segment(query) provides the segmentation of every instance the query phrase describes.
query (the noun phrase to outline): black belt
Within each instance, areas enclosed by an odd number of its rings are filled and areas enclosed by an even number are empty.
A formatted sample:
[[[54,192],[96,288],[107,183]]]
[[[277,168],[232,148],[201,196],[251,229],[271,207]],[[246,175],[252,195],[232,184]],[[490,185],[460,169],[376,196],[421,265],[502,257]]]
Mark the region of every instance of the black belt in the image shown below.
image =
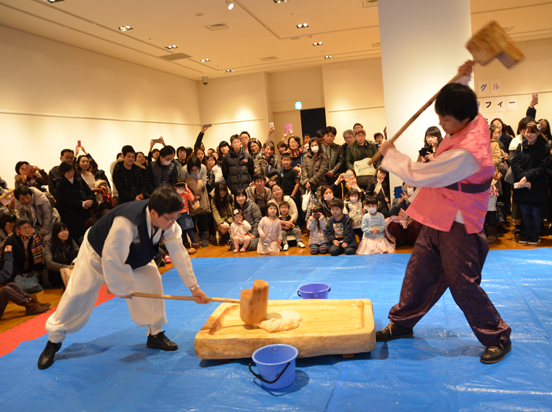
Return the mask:
[[[488,181],[481,184],[472,184],[462,183],[458,182],[445,187],[444,188],[461,192],[466,193],[470,193],[472,194],[484,192],[489,189],[491,185],[492,179],[488,180]]]

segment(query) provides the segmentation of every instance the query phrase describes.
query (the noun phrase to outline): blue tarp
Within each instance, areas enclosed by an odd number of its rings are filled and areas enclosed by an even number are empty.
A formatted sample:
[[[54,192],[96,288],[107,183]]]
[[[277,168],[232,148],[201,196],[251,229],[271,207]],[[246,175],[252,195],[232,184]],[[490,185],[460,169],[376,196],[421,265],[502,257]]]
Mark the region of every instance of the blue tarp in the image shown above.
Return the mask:
[[[215,309],[215,305],[197,305],[191,302],[166,301],[168,320],[165,333],[180,346],[177,352],[168,352],[146,349],[146,329],[137,327],[131,320],[124,300],[116,298],[96,308],[89,323],[80,332],[67,336],[53,366],[45,371],[38,371],[36,362],[47,341],[47,336],[20,345],[15,351],[0,358],[0,411],[217,411],[485,411],[507,410],[536,411],[552,409],[551,337],[552,333],[552,250],[540,249],[490,252],[484,269],[482,285],[512,329],[513,350],[504,361],[494,365],[484,365],[478,360],[483,348],[473,335],[463,315],[448,292],[416,327],[414,338],[378,344],[373,352],[345,359],[340,356],[327,356],[297,360],[295,384],[283,391],[269,392],[248,372],[249,359],[227,362],[203,361],[194,356],[194,336]],[[251,287],[253,278],[270,282],[270,299],[299,299],[295,292],[301,284],[319,282],[331,285],[330,299],[368,298],[373,301],[376,330],[386,325],[388,311],[397,301],[409,255],[395,254],[373,256],[279,257],[194,259],[193,264],[201,286],[210,296],[238,298],[240,290]],[[174,270],[163,275],[165,293],[190,295]]]

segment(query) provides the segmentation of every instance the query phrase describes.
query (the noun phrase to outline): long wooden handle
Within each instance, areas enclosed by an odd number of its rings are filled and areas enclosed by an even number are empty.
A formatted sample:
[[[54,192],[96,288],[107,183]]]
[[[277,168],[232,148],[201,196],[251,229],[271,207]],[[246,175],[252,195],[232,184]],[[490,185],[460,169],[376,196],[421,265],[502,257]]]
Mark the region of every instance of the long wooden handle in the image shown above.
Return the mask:
[[[406,129],[435,101],[440,91],[433,96],[401,127],[401,129],[388,141],[392,143],[401,136]],[[368,165],[371,165],[381,157],[381,155],[378,150],[374,156],[369,160]],[[463,76],[460,72],[450,80],[447,84],[455,83],[459,78]]]
[[[185,296],[173,295],[157,294],[143,293],[139,292],[135,292],[131,294],[134,297],[140,297],[160,299],[177,300],[182,300],[195,301],[195,297]],[[217,298],[208,298],[207,301],[218,302],[235,303],[239,304],[241,300],[237,299]]]

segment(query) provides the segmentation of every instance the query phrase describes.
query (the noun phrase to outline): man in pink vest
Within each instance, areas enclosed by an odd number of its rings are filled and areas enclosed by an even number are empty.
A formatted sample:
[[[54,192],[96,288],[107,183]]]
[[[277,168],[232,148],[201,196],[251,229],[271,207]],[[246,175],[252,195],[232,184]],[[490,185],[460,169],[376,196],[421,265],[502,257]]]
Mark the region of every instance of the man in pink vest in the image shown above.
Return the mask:
[[[486,348],[481,357],[482,363],[496,363],[503,359],[511,349],[510,328],[502,319],[488,296],[480,286],[482,269],[489,249],[486,237],[482,231],[488,204],[490,185],[495,170],[492,162],[488,124],[478,112],[476,94],[466,85],[455,83],[445,86],[438,95],[435,105],[440,125],[447,134],[446,139],[441,142],[433,160],[427,163],[413,163],[409,157],[401,153],[389,142],[383,143],[378,150],[384,157],[382,167],[398,176],[409,185],[419,187],[406,213],[424,226],[418,238],[406,270],[399,301],[389,312],[390,324],[376,334],[376,341],[383,342],[413,336],[413,328],[449,288],[455,301],[463,312],[476,337]],[[466,84],[471,74],[473,63],[468,61],[459,70]]]

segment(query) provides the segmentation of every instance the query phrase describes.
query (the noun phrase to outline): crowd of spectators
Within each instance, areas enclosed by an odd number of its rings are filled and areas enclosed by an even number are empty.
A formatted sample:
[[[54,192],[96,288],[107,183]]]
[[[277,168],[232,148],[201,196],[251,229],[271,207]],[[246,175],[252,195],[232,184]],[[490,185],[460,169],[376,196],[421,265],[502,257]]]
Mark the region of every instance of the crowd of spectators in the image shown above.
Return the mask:
[[[406,184],[391,189],[388,175],[377,160],[373,165],[368,162],[386,137],[386,129],[369,140],[362,124],[358,123],[341,133],[344,142],[336,143],[337,129],[331,126],[321,129],[313,136],[305,134],[302,139],[289,131],[276,141],[273,125],[263,139],[252,138],[247,131],[233,135],[212,148],[206,148],[202,141],[209,125],[203,126],[192,147],[166,145],[163,138],[152,140],[147,155],[126,144],[109,167],[111,180],[80,143],[75,149],[62,149],[58,163],[48,172],[23,160],[16,163],[13,190],[0,178],[0,251],[2,283],[12,283],[18,275],[37,274],[43,286],[61,286],[60,269],[72,267],[85,231],[110,210],[120,204],[147,199],[157,187],[166,186],[174,188],[183,199],[184,206],[177,221],[183,232],[183,240],[189,253],[213,244],[239,252],[256,250],[260,253],[276,253],[294,246],[304,249],[303,236],[308,232],[308,243],[311,254],[355,254],[388,253],[403,245],[414,243],[421,228],[420,224],[408,217],[408,208],[417,189]],[[504,233],[507,216],[512,216],[518,241],[524,244],[538,244],[540,233],[549,234],[542,220],[550,220],[550,184],[552,180],[552,167],[550,163],[550,127],[547,119],[536,120],[535,100],[517,126],[517,134],[499,118],[491,120],[489,136],[496,172],[492,182],[485,228],[490,244]],[[439,127],[431,126],[422,140],[417,162],[431,162],[438,153],[442,137]],[[28,304],[28,296],[18,292],[18,302]],[[33,303],[33,310],[43,310]]]

